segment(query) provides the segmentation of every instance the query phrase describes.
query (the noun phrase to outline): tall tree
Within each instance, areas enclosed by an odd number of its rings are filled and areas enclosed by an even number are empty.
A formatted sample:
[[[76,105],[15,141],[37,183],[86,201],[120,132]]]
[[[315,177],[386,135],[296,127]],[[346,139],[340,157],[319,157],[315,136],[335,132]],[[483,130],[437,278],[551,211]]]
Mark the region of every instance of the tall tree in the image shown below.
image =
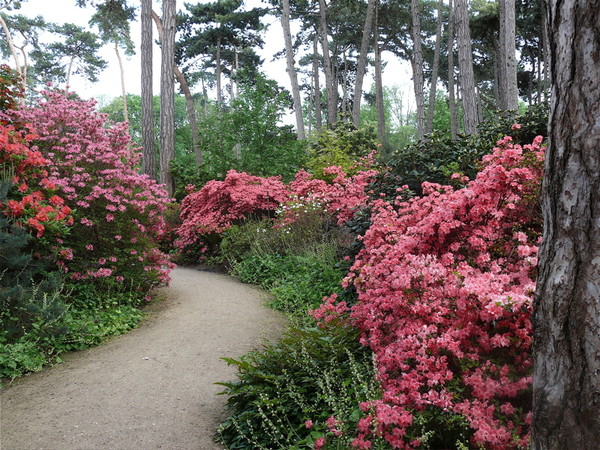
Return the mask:
[[[429,95],[427,116],[425,126],[425,133],[431,133],[433,128],[433,119],[437,88],[438,75],[440,62],[442,31],[442,13],[444,5],[443,0],[439,0],[437,11],[436,37],[434,53],[434,57],[432,65],[432,71]]]
[[[600,151],[600,77],[599,0],[574,0],[570,2],[546,0],[552,86],[549,126],[549,146],[547,151],[543,192],[544,235],[540,253],[534,320],[533,435],[532,449],[597,449],[600,442],[600,286]]]
[[[167,192],[172,196],[174,189],[172,176],[170,170],[170,163],[174,157],[175,153],[174,130],[174,74],[175,58],[174,54],[175,46],[176,16],[176,0],[163,0],[162,7],[163,38],[161,42],[161,96],[160,119],[160,182],[165,185]]]
[[[330,127],[335,124],[337,120],[337,101],[338,97],[337,92],[337,82],[334,76],[334,71],[331,58],[331,54],[329,48],[329,43],[327,23],[327,5],[325,0],[319,0],[319,19],[318,32],[323,54],[323,64],[325,76],[327,99],[327,113],[328,111],[327,122]]]
[[[455,0],[455,12],[457,32],[458,61],[459,71],[460,89],[463,109],[464,127],[465,134],[477,134],[478,114],[477,101],[473,68],[473,60],[469,22],[468,4],[467,0]]]
[[[321,93],[319,73],[319,64],[318,41],[318,37],[316,33],[313,36],[313,44],[312,65],[313,87],[313,97],[315,113],[315,119],[316,129],[317,133],[320,133],[322,128],[322,118],[321,97]]]
[[[499,24],[499,77],[500,109],[507,111],[518,111],[517,69],[515,50],[515,29],[516,25],[515,8],[515,0],[503,0],[499,2],[499,13],[500,17]]]
[[[290,78],[295,117],[296,119],[296,126],[299,139],[305,139],[305,132],[300,93],[296,69],[294,60],[292,40],[290,26],[291,9],[289,0],[282,0],[282,9],[281,22],[283,30],[286,56],[286,69]]]
[[[385,143],[386,137],[386,124],[384,99],[382,75],[382,67],[381,50],[379,40],[379,13],[377,8],[375,14],[374,40],[375,56],[374,64],[375,76],[375,84],[377,119],[377,133],[378,139],[381,143]]]
[[[97,10],[91,18],[89,23],[98,27],[100,37],[103,41],[113,43],[120,70],[122,98],[125,121],[129,121],[127,107],[125,79],[125,72],[120,49],[123,49],[126,55],[130,56],[135,54],[134,45],[130,35],[130,29],[129,22],[135,19],[135,8],[128,5],[125,0],[107,0],[96,6]]]
[[[354,91],[354,99],[352,113],[353,124],[357,127],[360,125],[360,108],[363,91],[363,80],[367,64],[367,58],[369,50],[373,25],[373,21],[378,0],[368,0],[367,9],[363,30],[359,55]]]
[[[140,13],[141,25],[141,86],[142,132],[143,162],[143,172],[153,178],[156,178],[156,155],[154,130],[153,93],[152,78],[153,74],[152,35],[152,0],[141,0],[141,9]]]
[[[416,104],[417,134],[418,139],[422,140],[424,137],[425,113],[424,108],[424,83],[423,62],[421,38],[421,31],[419,6],[420,0],[411,0],[411,33],[413,41],[413,49],[411,62],[413,70],[413,82]]]
[[[451,135],[452,139],[456,139],[458,132],[458,125],[456,109],[455,88],[454,54],[454,43],[455,39],[454,32],[454,13],[453,0],[449,0],[448,39],[448,62],[448,100],[449,104],[450,126]]]

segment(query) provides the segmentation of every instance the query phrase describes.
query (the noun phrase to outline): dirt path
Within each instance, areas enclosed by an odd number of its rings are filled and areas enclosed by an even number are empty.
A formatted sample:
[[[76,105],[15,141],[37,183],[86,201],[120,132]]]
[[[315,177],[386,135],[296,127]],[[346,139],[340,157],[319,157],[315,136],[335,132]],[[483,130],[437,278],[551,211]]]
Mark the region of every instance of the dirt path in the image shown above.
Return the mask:
[[[240,283],[227,276],[178,267],[174,272],[171,287],[165,290],[169,300],[152,306],[148,317],[138,329],[98,347],[68,355],[64,363],[28,377],[4,389],[1,395],[0,449],[5,450],[27,450],[32,449],[81,450],[162,449],[209,450],[222,448],[212,440],[215,428],[223,416],[225,398],[214,395],[223,388],[213,384],[218,381],[231,380],[236,370],[218,358],[225,356],[237,357],[258,346],[262,339],[277,336],[285,320],[274,312],[263,307],[264,295],[260,290]]]

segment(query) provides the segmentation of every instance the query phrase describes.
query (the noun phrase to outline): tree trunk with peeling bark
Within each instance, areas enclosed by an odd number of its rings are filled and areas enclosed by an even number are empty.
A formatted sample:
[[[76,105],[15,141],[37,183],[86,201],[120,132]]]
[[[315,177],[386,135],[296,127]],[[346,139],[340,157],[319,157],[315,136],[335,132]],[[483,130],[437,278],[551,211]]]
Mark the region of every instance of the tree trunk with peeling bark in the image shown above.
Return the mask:
[[[281,22],[284,36],[287,71],[290,79],[296,124],[298,139],[303,140],[305,139],[305,131],[300,92],[297,74],[295,66],[292,41],[290,25],[290,17],[291,13],[289,0],[282,0],[282,11]]]
[[[460,88],[463,109],[464,127],[465,134],[477,134],[478,118],[477,101],[475,87],[473,64],[473,59],[469,23],[468,4],[467,0],[455,0],[455,12],[457,31],[458,60]]]
[[[424,84],[423,61],[421,39],[421,33],[419,13],[419,0],[411,0],[411,10],[412,20],[411,33],[413,41],[413,56],[411,61],[413,72],[413,82],[416,104],[417,134],[418,140],[423,140],[424,136],[425,115],[424,106]]]
[[[203,156],[200,145],[199,132],[196,115],[196,104],[186,79],[180,69],[174,64],[174,74],[178,82],[186,100],[186,108],[192,141],[192,145],[195,157],[195,161],[197,165],[201,166],[204,162]],[[159,41],[162,42],[163,36],[163,26],[160,17],[152,10],[152,17],[155,23],[159,37]]]
[[[152,0],[141,0],[141,7],[140,15],[141,23],[141,104],[142,126],[142,138],[143,156],[142,160],[143,172],[152,178],[156,178],[156,155],[154,129],[155,131],[153,99],[153,89],[152,82],[153,78],[152,31]]]
[[[549,146],[546,155],[545,176],[542,190],[544,222],[543,243],[540,250],[536,298],[534,312],[533,450],[558,449],[597,449],[600,442],[600,154],[600,32],[598,25],[599,0],[574,0],[570,2],[546,0],[552,86],[549,126]]]
[[[163,31],[163,38],[161,41],[161,71],[160,122],[160,182],[166,186],[165,188],[171,197],[174,191],[173,180],[170,170],[170,163],[173,159],[175,154],[174,141],[174,58],[176,15],[176,0],[163,0],[163,13],[162,17]]]
[[[325,0],[319,0],[319,16],[320,20],[318,29],[323,53],[323,61],[327,94],[327,107],[328,114],[327,121],[330,126],[334,125],[337,120],[337,83],[334,76],[329,47],[327,29],[327,21],[326,17],[327,11]]]
[[[429,102],[425,128],[425,133],[427,134],[432,132],[433,128],[433,117],[435,108],[437,84],[440,61],[442,28],[442,20],[443,0],[439,0],[436,33],[436,40],[434,52],[434,56],[432,70],[431,83],[429,95]]]
[[[503,0],[499,2],[500,25],[499,34],[499,73],[500,109],[507,111],[518,111],[517,66],[515,52],[515,30],[516,26],[515,7],[515,0]]]

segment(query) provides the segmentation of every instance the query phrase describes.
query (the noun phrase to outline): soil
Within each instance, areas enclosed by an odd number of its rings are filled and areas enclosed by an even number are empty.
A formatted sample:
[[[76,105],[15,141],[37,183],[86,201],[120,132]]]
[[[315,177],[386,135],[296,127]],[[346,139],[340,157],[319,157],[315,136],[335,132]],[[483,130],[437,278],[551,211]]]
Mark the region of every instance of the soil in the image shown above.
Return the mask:
[[[63,363],[21,379],[3,389],[1,394],[0,449],[5,450],[163,449],[208,450],[224,448],[213,440],[216,428],[225,415],[225,397],[215,395],[224,388],[214,383],[234,379],[235,368],[227,365],[220,357],[238,357],[257,347],[266,339],[278,337],[286,323],[283,316],[263,306],[267,294],[254,287],[242,284],[226,275],[178,267],[173,272],[170,287],[159,290],[165,300],[151,304],[146,310],[148,316],[139,327],[98,347],[65,355]]]

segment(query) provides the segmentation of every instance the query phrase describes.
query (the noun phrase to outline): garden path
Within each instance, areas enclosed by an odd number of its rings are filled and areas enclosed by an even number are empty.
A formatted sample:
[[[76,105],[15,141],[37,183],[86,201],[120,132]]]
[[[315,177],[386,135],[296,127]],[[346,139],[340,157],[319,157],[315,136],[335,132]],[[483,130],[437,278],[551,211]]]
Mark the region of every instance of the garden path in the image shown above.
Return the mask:
[[[148,305],[148,316],[138,328],[125,335],[112,339],[102,346],[66,355],[63,363],[38,373],[25,377],[4,389],[1,395],[0,449],[4,450],[55,449],[99,450],[154,449],[210,450],[223,448],[213,441],[214,431],[224,414],[225,397],[214,395],[223,389],[213,383],[232,379],[236,371],[219,357],[237,357],[258,346],[264,338],[277,337],[286,322],[282,316],[262,306],[266,294],[254,287],[242,284],[227,276],[188,268],[176,268],[170,288],[161,289],[167,300]]]

